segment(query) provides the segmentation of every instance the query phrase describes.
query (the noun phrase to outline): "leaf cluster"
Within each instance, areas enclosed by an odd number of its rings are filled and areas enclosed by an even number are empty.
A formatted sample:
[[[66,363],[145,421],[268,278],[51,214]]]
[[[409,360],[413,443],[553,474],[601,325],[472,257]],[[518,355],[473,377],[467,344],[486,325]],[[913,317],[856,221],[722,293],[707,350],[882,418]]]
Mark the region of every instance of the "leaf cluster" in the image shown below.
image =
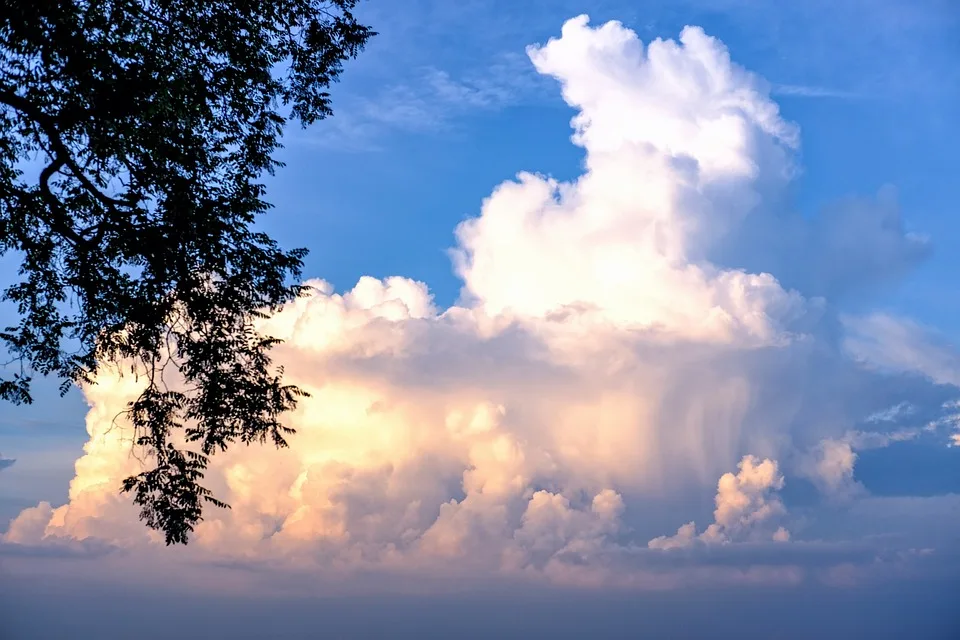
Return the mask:
[[[284,250],[253,225],[269,209],[262,180],[281,164],[275,159],[285,123],[291,118],[307,125],[332,114],[329,87],[338,79],[344,62],[357,55],[374,32],[356,20],[353,0],[0,0],[0,253],[19,257],[19,279],[2,293],[17,308],[19,323],[0,332],[0,341],[12,358],[0,383],[0,398],[19,403],[31,403],[31,380],[36,374],[61,377],[64,394],[73,383],[88,384],[105,364],[123,365],[142,378],[144,390],[127,408],[137,444],[148,449],[151,467],[124,481],[148,525],[163,532],[168,544],[186,542],[207,503],[225,506],[200,484],[210,456],[234,443],[270,442],[282,448],[292,432],[279,421],[304,392],[283,382],[283,372],[271,364],[270,351],[277,341],[257,333],[256,321],[303,292],[297,284],[305,249]],[[195,449],[177,447],[178,433]]]

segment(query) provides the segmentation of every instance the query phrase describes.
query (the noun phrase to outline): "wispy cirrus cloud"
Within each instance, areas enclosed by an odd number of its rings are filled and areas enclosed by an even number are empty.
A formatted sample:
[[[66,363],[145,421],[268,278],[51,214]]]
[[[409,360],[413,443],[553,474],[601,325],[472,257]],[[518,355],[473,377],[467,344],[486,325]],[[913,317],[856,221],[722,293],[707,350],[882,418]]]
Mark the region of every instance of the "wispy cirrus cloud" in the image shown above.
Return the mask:
[[[875,313],[860,317],[845,317],[843,321],[847,329],[844,346],[851,355],[867,365],[881,369],[906,372],[924,376],[939,384],[960,385],[960,348],[946,335],[934,328],[925,326],[909,318],[882,313]]]
[[[940,100],[960,83],[944,81],[946,77],[958,78],[950,34],[958,19],[945,1],[913,2],[905,0],[853,0],[841,4],[819,0],[759,4],[742,0],[688,0],[666,3],[656,2],[639,12],[635,4],[621,0],[594,1],[560,0],[544,6],[498,0],[450,4],[439,0],[417,0],[412,6],[367,6],[361,11],[382,32],[352,71],[346,85],[336,90],[337,115],[305,139],[329,147],[355,151],[381,148],[392,132],[451,133],[465,115],[546,100],[545,84],[522,53],[531,38],[547,37],[555,24],[573,13],[589,10],[593,15],[618,17],[648,40],[667,36],[684,25],[706,17],[724,16],[724,38],[734,40],[738,53],[755,59],[760,71],[773,82],[772,94],[795,98],[838,100]]]
[[[818,86],[783,84],[774,84],[770,92],[774,95],[808,98],[830,98],[850,100],[851,99],[864,99],[864,95],[854,91],[849,91],[827,87]]]
[[[539,100],[546,92],[547,85],[521,52],[505,52],[494,56],[482,66],[452,71],[433,66],[424,66],[403,81],[339,95],[336,115],[314,131],[306,141],[328,147],[357,151],[374,150],[381,147],[385,138],[396,133],[456,134],[458,119],[479,112],[493,112],[507,107]]]

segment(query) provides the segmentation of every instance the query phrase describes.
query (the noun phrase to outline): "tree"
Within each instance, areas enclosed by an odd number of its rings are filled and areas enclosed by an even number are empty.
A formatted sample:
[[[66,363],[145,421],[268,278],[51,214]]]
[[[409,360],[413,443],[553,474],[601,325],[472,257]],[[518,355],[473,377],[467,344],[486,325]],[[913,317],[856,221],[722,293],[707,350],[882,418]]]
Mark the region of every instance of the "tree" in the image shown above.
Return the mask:
[[[149,452],[149,465],[118,488],[131,493],[147,525],[164,533],[167,544],[187,542],[207,503],[227,507],[200,484],[210,456],[234,443],[270,442],[282,448],[291,432],[279,419],[303,394],[272,365],[269,352],[278,340],[258,334],[254,323],[303,291],[297,284],[305,250],[282,251],[269,236],[254,229],[255,219],[269,209],[261,179],[281,164],[274,157],[286,121],[298,120],[304,127],[331,114],[329,87],[374,33],[353,16],[354,0],[0,0],[0,253],[20,256],[20,278],[2,294],[17,307],[19,324],[0,332],[0,340],[13,359],[0,383],[0,398],[18,403],[31,403],[31,377],[40,374],[61,377],[63,394],[75,383],[89,383],[105,364],[127,367],[143,379],[144,389],[125,414],[134,429],[134,443]],[[183,386],[167,387],[163,373],[178,377]],[[191,445],[176,446],[178,435]]]

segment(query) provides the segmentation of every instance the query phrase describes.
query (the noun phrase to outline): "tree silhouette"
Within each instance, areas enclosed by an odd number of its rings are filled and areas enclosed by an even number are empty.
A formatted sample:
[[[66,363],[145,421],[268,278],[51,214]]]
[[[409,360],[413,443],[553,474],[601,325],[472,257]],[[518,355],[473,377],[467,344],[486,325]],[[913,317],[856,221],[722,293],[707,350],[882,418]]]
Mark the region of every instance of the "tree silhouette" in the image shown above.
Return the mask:
[[[29,404],[32,375],[60,376],[62,394],[74,383],[88,383],[108,363],[142,377],[144,389],[125,414],[134,427],[134,442],[150,453],[145,471],[124,481],[148,526],[163,531],[167,544],[186,543],[206,503],[226,506],[200,484],[210,456],[234,443],[271,442],[282,448],[291,432],[279,419],[304,392],[286,383],[268,355],[277,340],[257,333],[255,321],[302,292],[297,283],[305,250],[282,251],[269,236],[252,229],[256,218],[269,209],[261,180],[281,163],[274,159],[285,123],[292,118],[306,126],[331,114],[329,86],[338,79],[344,61],[356,56],[373,33],[353,16],[354,0],[0,0],[0,253],[20,257],[19,279],[2,294],[17,307],[19,323],[0,332],[0,339],[13,359],[0,383],[0,399]],[[177,447],[178,431],[191,446]],[[164,373],[180,382],[167,386]]]

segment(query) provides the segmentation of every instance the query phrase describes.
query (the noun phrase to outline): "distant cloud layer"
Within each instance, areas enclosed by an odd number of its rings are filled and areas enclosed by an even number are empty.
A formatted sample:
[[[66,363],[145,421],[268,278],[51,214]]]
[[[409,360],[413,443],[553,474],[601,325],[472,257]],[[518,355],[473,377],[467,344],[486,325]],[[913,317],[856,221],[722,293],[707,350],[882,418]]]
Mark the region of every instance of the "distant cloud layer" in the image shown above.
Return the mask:
[[[189,551],[199,558],[343,572],[392,571],[425,575],[498,576],[572,584],[666,588],[696,583],[797,583],[811,576],[837,582],[905,574],[939,553],[908,520],[896,521],[898,535],[862,543],[815,528],[838,517],[833,499],[871,507],[855,523],[873,533],[869,526],[889,514],[853,479],[858,449],[885,446],[929,432],[947,442],[955,430],[957,359],[930,348],[932,338],[907,322],[876,316],[838,319],[830,298],[893,279],[927,255],[927,239],[905,233],[891,197],[846,204],[811,222],[778,210],[796,170],[799,129],[782,118],[765,82],[732,63],[724,45],[692,26],[676,41],[642,42],[616,21],[593,27],[584,15],[565,23],[560,37],[527,51],[536,71],[559,82],[565,101],[577,111],[572,141],[586,151],[584,173],[569,184],[529,172],[496,187],[475,217],[459,226],[453,264],[463,283],[462,302],[446,310],[434,307],[427,285],[404,278],[364,278],[349,292],[335,293],[325,281],[313,280],[314,294],[288,305],[264,327],[287,342],[275,354],[292,380],[313,394],[288,419],[298,431],[288,451],[238,447],[215,458],[208,477],[210,487],[234,508],[208,512]],[[28,508],[10,525],[5,542],[30,545],[94,540],[122,547],[159,545],[118,490],[122,478],[138,470],[128,434],[110,424],[138,389],[136,380],[105,375],[86,390],[88,440],[65,505]],[[793,482],[811,482],[823,495],[823,508],[795,514],[782,495]],[[459,100],[496,100],[480,90],[464,92],[437,75],[436,87]],[[743,268],[772,245],[769,273]],[[781,256],[790,256],[791,286],[778,280]],[[919,501],[910,508],[934,518],[939,506]],[[945,514],[939,526],[956,532],[960,523]],[[713,496],[712,523],[701,506]]]

